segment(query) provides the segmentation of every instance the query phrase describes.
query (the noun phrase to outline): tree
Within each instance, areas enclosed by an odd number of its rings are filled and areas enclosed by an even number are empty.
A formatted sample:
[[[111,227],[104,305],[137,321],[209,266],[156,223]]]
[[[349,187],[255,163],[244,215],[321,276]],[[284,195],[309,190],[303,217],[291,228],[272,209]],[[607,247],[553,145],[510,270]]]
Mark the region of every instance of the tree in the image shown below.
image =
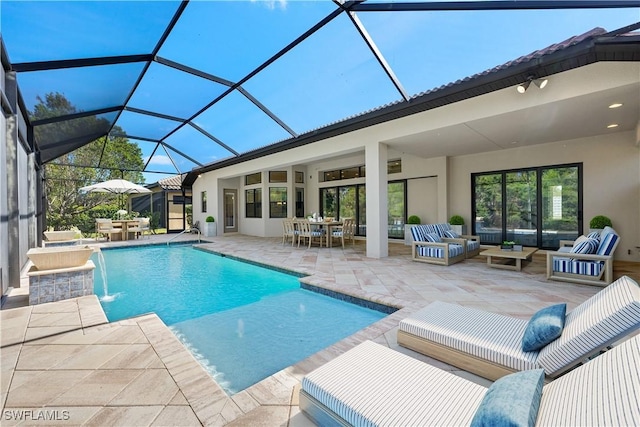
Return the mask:
[[[84,233],[94,231],[94,217],[111,217],[114,212],[119,209],[118,198],[109,193],[96,193],[82,194],[77,190],[83,186],[110,179],[122,178],[138,183],[145,182],[141,171],[144,167],[141,148],[135,143],[131,143],[126,137],[102,137],[56,159],[46,164],[44,168],[47,226],[56,229],[68,229],[75,225]],[[111,123],[106,119],[95,116],[87,117],[54,123],[35,128],[36,141],[62,141],[66,138],[96,133],[100,130],[106,133]],[[48,93],[44,99],[37,97],[38,102],[30,114],[31,121],[77,113],[77,109],[61,93]],[[123,134],[122,130],[116,127],[116,131]]]

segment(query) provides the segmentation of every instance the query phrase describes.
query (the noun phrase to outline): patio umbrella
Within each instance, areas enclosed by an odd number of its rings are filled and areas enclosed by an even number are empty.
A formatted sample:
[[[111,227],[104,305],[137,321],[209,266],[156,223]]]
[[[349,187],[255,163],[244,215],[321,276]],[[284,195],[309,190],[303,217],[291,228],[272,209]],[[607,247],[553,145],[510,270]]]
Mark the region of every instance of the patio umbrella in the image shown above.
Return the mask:
[[[118,194],[119,195],[130,194],[151,193],[152,191],[147,188],[124,179],[114,179],[79,188],[79,192],[98,192]],[[124,201],[121,199],[121,205],[124,206]]]
[[[152,192],[147,188],[124,179],[114,179],[79,188],[79,192],[106,192],[118,194],[127,194],[150,193]]]

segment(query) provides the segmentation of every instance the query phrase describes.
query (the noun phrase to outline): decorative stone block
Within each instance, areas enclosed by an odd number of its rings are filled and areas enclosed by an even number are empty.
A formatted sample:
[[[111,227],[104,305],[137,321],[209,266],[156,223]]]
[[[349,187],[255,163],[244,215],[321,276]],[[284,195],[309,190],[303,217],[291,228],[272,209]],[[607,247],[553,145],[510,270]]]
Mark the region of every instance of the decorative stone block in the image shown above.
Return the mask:
[[[95,264],[89,259],[83,266],[52,270],[39,270],[33,266],[28,273],[29,281],[29,304],[32,305],[64,300],[94,294],[94,276]]]

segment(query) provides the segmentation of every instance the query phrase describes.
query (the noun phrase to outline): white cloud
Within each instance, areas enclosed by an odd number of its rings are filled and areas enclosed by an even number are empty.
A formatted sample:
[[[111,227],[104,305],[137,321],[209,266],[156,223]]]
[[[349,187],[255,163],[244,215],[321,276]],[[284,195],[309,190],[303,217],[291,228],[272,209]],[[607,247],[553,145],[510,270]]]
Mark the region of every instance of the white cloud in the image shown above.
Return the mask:
[[[276,8],[276,7],[280,7],[282,9],[286,9],[287,3],[288,0],[250,0],[254,3],[259,3],[265,5],[268,9],[272,10]]]
[[[164,155],[160,155],[156,154],[157,155],[154,155],[149,164],[152,165],[173,165],[173,164],[168,156]],[[144,162],[146,163],[148,159],[148,157],[144,157]]]

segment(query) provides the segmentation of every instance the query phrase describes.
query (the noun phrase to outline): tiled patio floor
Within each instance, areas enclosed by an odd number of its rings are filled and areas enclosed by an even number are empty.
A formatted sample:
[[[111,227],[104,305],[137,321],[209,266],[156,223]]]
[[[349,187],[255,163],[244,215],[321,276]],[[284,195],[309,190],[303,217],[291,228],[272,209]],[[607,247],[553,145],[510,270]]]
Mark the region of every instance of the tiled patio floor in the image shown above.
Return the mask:
[[[2,425],[168,425],[304,426],[313,424],[297,409],[297,389],[300,379],[308,372],[366,339],[370,339],[481,383],[487,381],[397,346],[394,336],[399,320],[435,299],[526,318],[540,308],[556,302],[568,302],[568,311],[600,290],[595,287],[547,281],[544,276],[544,257],[540,254],[520,272],[488,269],[483,256],[447,267],[411,262],[409,246],[390,244],[391,257],[381,259],[365,258],[363,242],[347,248],[293,248],[274,238],[258,238],[237,235],[214,238],[204,246],[213,251],[308,274],[303,282],[402,308],[396,313],[229,398],[180,343],[156,315],[148,315],[109,324],[95,296],[27,307],[26,288],[16,289],[8,298],[1,311]],[[125,245],[162,242],[175,236],[155,236],[134,242],[113,243],[108,245]],[[183,235],[180,240],[194,238]]]

